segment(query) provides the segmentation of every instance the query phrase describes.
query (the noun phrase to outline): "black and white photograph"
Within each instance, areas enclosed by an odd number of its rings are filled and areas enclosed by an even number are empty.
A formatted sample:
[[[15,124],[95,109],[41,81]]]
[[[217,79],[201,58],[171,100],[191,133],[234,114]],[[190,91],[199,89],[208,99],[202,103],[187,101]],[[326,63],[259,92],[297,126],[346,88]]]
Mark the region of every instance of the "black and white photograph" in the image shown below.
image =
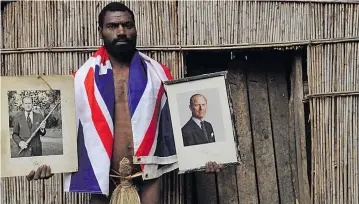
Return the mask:
[[[24,176],[28,175],[30,171],[38,169],[40,166],[45,164],[51,167],[52,173],[64,173],[77,171],[78,167],[77,146],[77,127],[75,109],[75,98],[74,79],[72,75],[35,76],[4,76],[0,77],[1,85],[1,141],[1,167],[0,176],[5,177]]]
[[[238,151],[236,141],[234,137],[234,129],[229,104],[229,98],[225,82],[225,72],[220,72],[207,75],[203,75],[165,82],[165,89],[167,91],[172,123],[175,139],[175,143],[178,160],[179,169],[179,173],[184,173],[194,171],[200,171],[204,169],[206,161],[216,161],[225,165],[232,165],[239,164]]]
[[[23,90],[21,91],[8,91],[9,117],[9,125],[11,141],[10,143],[11,153],[11,158],[35,156],[58,155],[63,155],[62,127],[61,114],[61,94],[60,90],[30,90],[32,91]]]

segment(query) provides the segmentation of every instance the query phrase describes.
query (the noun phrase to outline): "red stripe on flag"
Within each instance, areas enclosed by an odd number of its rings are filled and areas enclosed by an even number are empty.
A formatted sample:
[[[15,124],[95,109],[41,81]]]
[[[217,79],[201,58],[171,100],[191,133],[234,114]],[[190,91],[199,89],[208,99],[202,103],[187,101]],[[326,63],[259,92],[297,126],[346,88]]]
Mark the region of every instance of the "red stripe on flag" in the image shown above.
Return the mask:
[[[109,157],[110,159],[112,156],[112,151],[113,139],[111,131],[103,114],[100,107],[97,102],[94,93],[94,88],[95,84],[94,79],[94,69],[90,68],[84,82],[87,95],[90,107],[92,119],[96,130]]]
[[[148,156],[149,152],[150,153],[155,137],[158,119],[160,114],[160,108],[162,96],[164,92],[164,88],[162,83],[158,92],[155,109],[154,108],[154,113],[148,128],[142,141],[136,153],[136,156]]]
[[[173,78],[171,74],[170,69],[166,66],[162,64],[161,65],[161,66],[163,69],[168,79],[168,80],[172,80]]]

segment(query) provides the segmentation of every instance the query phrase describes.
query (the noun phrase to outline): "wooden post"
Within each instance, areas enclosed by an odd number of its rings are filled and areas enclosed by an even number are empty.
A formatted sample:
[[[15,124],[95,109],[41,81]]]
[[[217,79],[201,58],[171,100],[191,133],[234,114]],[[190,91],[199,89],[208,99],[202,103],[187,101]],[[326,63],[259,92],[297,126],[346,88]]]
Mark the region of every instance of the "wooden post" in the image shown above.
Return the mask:
[[[245,64],[236,61],[229,64],[228,77],[228,81],[230,85],[234,112],[236,112],[234,120],[236,129],[238,136],[239,147],[242,164],[238,166],[236,172],[237,176],[237,180],[239,203],[244,204],[248,203],[255,204],[259,203],[257,186],[256,179],[256,172],[255,167],[253,147],[253,143],[251,131],[250,118],[248,96],[247,84],[246,75],[244,70]]]
[[[293,113],[292,113],[294,120],[294,126],[296,142],[297,158],[297,166],[299,186],[299,204],[306,204],[311,203],[310,198],[308,177],[307,174],[307,165],[306,144],[305,121],[304,108],[302,100],[303,100],[303,92],[302,69],[302,59],[300,55],[295,56],[295,57],[291,75],[293,98]]]
[[[280,202],[279,200],[277,182],[276,168],[273,144],[273,138],[270,119],[270,111],[265,70],[261,68],[265,67],[263,60],[256,63],[252,60],[253,66],[249,66],[250,72],[248,72],[247,82],[248,86],[250,115],[254,147],[254,151],[259,193],[259,197],[260,203],[268,203],[275,204]]]

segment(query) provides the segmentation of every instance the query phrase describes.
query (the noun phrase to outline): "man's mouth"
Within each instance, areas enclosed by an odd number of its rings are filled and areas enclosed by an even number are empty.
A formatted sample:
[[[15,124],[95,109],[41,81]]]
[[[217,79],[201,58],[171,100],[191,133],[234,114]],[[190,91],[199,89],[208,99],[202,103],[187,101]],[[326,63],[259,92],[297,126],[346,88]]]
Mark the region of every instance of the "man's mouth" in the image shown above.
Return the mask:
[[[127,44],[129,43],[126,41],[118,41],[117,40],[116,45],[120,45]]]

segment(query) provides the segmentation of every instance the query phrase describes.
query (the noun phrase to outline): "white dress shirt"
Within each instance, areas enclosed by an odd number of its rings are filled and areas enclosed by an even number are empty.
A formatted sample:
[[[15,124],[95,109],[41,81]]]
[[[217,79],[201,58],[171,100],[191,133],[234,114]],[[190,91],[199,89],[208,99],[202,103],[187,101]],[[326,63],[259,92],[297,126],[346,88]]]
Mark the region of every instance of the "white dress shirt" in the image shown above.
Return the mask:
[[[197,118],[192,116],[192,120],[201,128],[201,120]]]

